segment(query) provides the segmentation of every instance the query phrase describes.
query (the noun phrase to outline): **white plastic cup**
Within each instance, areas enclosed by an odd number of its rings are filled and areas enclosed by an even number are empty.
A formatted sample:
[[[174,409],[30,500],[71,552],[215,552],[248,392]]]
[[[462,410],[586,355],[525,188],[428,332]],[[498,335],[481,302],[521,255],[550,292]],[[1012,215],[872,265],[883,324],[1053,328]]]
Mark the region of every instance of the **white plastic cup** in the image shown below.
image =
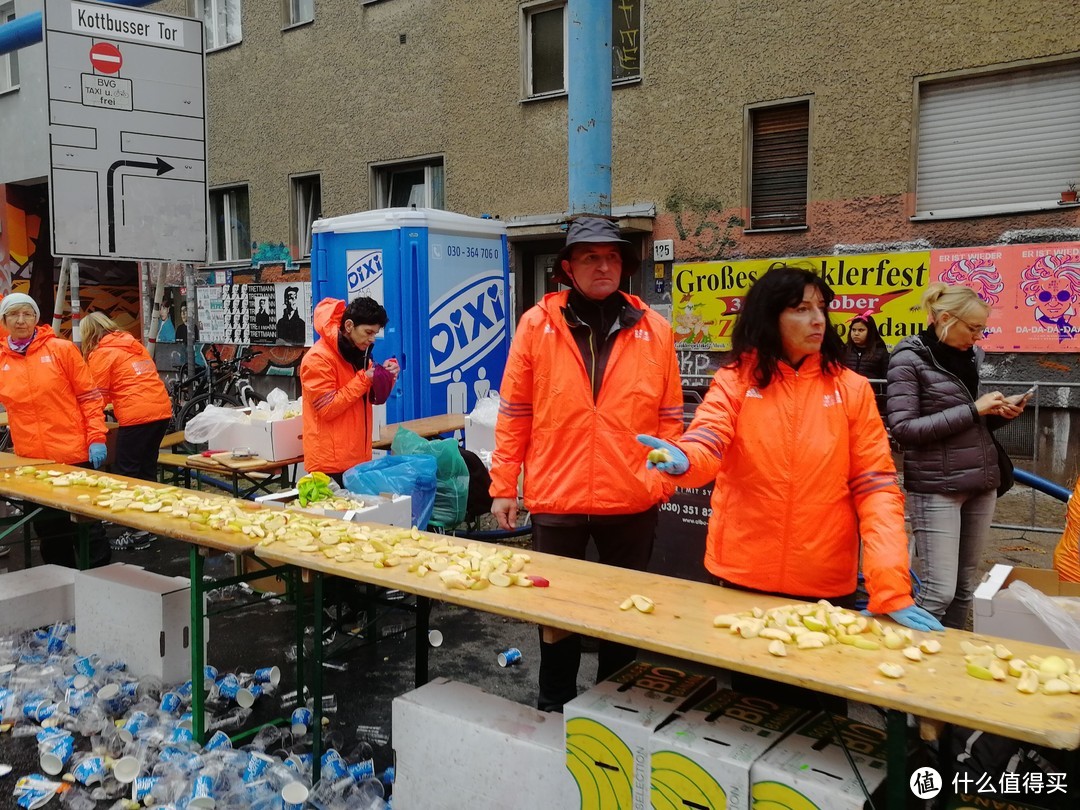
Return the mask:
[[[309,796],[309,790],[302,783],[294,781],[287,784],[281,789],[281,796],[283,804],[283,810],[302,810]]]
[[[432,629],[428,631],[428,640],[430,647],[437,648],[443,644],[444,638],[442,632],[436,629]]]
[[[127,755],[114,762],[113,769],[113,775],[117,781],[125,784],[129,784],[133,782],[139,774],[141,770],[141,761],[135,756]]]
[[[519,649],[512,647],[498,654],[497,659],[499,666],[504,668],[516,665],[520,663],[522,655]]]
[[[258,683],[268,683],[275,688],[279,684],[281,675],[280,670],[277,666],[271,666],[258,669],[253,673],[253,680]]]
[[[40,764],[43,771],[49,775],[59,775],[74,752],[74,740],[70,734],[58,734],[48,738],[40,747]]]

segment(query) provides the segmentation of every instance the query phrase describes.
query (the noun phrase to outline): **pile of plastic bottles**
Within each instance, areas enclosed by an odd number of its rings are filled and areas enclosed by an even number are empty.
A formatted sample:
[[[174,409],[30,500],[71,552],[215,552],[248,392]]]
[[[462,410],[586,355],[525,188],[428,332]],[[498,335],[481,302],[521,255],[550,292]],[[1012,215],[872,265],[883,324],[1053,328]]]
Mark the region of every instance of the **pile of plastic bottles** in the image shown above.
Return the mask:
[[[321,758],[322,780],[312,785],[311,729],[302,721],[312,715],[301,706],[290,725],[264,725],[248,744],[236,749],[223,729],[243,724],[256,698],[274,692],[280,673],[273,666],[245,675],[221,674],[208,665],[200,688],[207,690],[207,727],[215,730],[203,747],[193,740],[190,710],[191,681],[167,690],[151,679],[131,676],[123,662],[75,653],[70,643],[74,629],[70,623],[59,623],[47,629],[0,638],[0,729],[17,737],[36,736],[41,773],[18,778],[14,791],[18,808],[42,808],[56,797],[67,810],[93,810],[101,801],[111,801],[110,810],[133,810],[144,807],[174,810],[213,808],[220,810],[299,810],[308,806],[323,810],[385,810],[385,784],[393,781],[392,767],[377,777],[369,743],[360,743],[347,758],[331,747]],[[327,742],[340,744],[340,734],[331,733]]]

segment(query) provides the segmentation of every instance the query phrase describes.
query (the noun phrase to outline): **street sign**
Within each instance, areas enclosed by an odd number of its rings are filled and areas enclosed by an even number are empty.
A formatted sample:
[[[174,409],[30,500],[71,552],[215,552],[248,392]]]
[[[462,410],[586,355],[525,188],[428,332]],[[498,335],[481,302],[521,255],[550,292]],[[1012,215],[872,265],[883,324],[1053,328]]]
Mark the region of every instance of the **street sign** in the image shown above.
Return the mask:
[[[204,46],[201,21],[82,0],[45,0],[45,36],[49,109],[51,226],[54,256],[200,262],[206,259],[206,151]]]

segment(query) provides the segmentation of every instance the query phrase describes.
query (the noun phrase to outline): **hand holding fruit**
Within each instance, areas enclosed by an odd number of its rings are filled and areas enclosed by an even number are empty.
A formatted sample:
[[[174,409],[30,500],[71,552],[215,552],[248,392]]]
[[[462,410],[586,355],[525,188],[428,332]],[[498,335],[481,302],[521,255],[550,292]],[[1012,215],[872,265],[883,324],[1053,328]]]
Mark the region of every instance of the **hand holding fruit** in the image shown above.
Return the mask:
[[[649,469],[655,469],[671,475],[681,475],[689,469],[689,462],[684,452],[674,445],[655,437],[645,434],[638,434],[637,441],[653,449],[648,454],[646,466]]]

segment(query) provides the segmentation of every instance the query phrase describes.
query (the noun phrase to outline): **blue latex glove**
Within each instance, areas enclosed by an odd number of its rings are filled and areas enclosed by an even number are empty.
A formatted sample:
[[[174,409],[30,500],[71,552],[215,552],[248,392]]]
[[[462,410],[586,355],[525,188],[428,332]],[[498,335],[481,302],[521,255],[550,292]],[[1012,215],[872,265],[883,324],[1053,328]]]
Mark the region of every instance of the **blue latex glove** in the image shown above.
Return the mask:
[[[944,627],[934,616],[919,606],[913,605],[887,614],[900,624],[915,630],[928,631],[944,631]]]
[[[95,469],[99,469],[106,460],[107,450],[105,443],[92,443],[89,448],[89,459]]]
[[[655,469],[671,475],[680,475],[688,471],[689,465],[687,457],[679,448],[658,438],[645,434],[638,434],[636,438],[641,443],[651,448],[666,450],[671,456],[671,460],[657,463],[649,460],[646,465],[648,469]]]

